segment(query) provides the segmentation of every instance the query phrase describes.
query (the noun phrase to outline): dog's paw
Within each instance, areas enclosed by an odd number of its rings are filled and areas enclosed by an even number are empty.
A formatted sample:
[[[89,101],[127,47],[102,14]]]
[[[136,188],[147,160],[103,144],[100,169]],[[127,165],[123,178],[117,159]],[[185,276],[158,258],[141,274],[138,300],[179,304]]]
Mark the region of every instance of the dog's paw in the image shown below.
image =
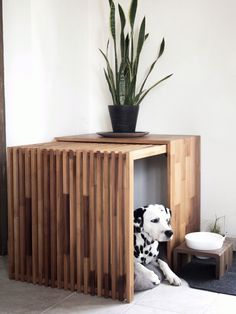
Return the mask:
[[[172,285],[179,286],[181,285],[181,280],[177,275],[173,274],[167,277],[168,282]]]
[[[159,285],[160,284],[160,280],[159,278],[153,271],[149,271],[147,275],[148,279],[155,285]]]

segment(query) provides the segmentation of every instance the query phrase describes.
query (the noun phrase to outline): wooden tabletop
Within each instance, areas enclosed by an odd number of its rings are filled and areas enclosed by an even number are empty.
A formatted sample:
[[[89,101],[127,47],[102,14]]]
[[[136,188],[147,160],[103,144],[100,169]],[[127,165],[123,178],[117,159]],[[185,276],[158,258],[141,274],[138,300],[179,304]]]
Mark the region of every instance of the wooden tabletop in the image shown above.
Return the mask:
[[[181,244],[173,250],[178,253],[184,253],[194,255],[206,256],[208,257],[217,255],[219,256],[223,254],[226,250],[232,246],[232,242],[228,239],[225,239],[225,240],[222,247],[220,249],[216,250],[198,250],[192,249],[188,247],[187,246],[185,242],[181,243]]]
[[[166,144],[174,140],[189,138],[194,137],[200,137],[197,135],[175,135],[153,134],[149,134],[145,136],[141,137],[123,138],[111,138],[103,137],[99,135],[95,134],[81,134],[83,135],[65,136],[55,137],[56,140],[66,142],[64,141],[73,142],[86,142],[107,143],[119,143],[140,144]]]

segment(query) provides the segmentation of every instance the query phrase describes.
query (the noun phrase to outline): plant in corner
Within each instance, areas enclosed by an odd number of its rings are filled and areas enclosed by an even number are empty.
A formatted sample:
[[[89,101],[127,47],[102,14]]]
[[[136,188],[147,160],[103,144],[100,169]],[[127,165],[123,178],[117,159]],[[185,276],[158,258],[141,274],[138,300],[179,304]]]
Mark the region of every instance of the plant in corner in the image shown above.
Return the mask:
[[[140,27],[138,28],[137,41],[136,45],[134,38],[136,38],[135,29],[135,20],[138,3],[138,0],[132,0],[129,13],[129,29],[125,34],[125,30],[127,26],[125,14],[120,4],[118,4],[118,8],[120,25],[120,33],[118,39],[116,25],[116,8],[113,0],[109,0],[110,8],[110,29],[112,37],[114,52],[114,66],[112,66],[108,58],[109,42],[108,39],[106,53],[100,50],[106,62],[106,69],[104,69],[105,77],[112,97],[113,105],[108,106],[114,133],[115,132],[135,132],[137,118],[139,109],[139,105],[147,94],[156,86],[171,76],[171,74],[161,79],[147,89],[146,87],[146,83],[149,76],[153,70],[158,60],[163,54],[165,47],[165,40],[163,39],[160,46],[157,57],[148,69],[147,73],[142,82],[138,84],[137,79],[139,63],[141,52],[145,42],[150,35],[146,32],[146,21],[145,17],[143,18]]]

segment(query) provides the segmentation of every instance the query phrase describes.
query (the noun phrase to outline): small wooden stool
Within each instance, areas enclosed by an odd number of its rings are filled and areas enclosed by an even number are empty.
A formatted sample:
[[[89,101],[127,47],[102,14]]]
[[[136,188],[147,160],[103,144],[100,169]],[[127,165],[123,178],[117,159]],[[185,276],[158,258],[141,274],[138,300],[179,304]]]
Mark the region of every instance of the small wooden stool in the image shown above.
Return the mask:
[[[174,255],[173,264],[174,270],[177,274],[185,264],[191,261],[191,258],[193,255],[196,256],[208,257],[215,258],[216,262],[216,278],[219,279],[223,276],[225,272],[229,270],[230,266],[232,265],[233,253],[233,246],[232,242],[227,239],[226,239],[223,244],[222,248],[221,248],[217,250],[195,250],[190,248],[186,246],[185,242],[184,242],[174,249]]]

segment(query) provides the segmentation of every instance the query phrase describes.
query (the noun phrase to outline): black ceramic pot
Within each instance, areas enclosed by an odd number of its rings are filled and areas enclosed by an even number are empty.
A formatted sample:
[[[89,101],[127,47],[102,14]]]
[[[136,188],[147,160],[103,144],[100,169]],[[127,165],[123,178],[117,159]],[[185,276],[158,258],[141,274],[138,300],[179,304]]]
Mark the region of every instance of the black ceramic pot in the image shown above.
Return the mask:
[[[135,131],[137,120],[139,110],[139,106],[138,105],[134,106],[130,105],[112,105],[108,106],[109,111],[113,130],[113,132],[120,133],[134,133]]]

